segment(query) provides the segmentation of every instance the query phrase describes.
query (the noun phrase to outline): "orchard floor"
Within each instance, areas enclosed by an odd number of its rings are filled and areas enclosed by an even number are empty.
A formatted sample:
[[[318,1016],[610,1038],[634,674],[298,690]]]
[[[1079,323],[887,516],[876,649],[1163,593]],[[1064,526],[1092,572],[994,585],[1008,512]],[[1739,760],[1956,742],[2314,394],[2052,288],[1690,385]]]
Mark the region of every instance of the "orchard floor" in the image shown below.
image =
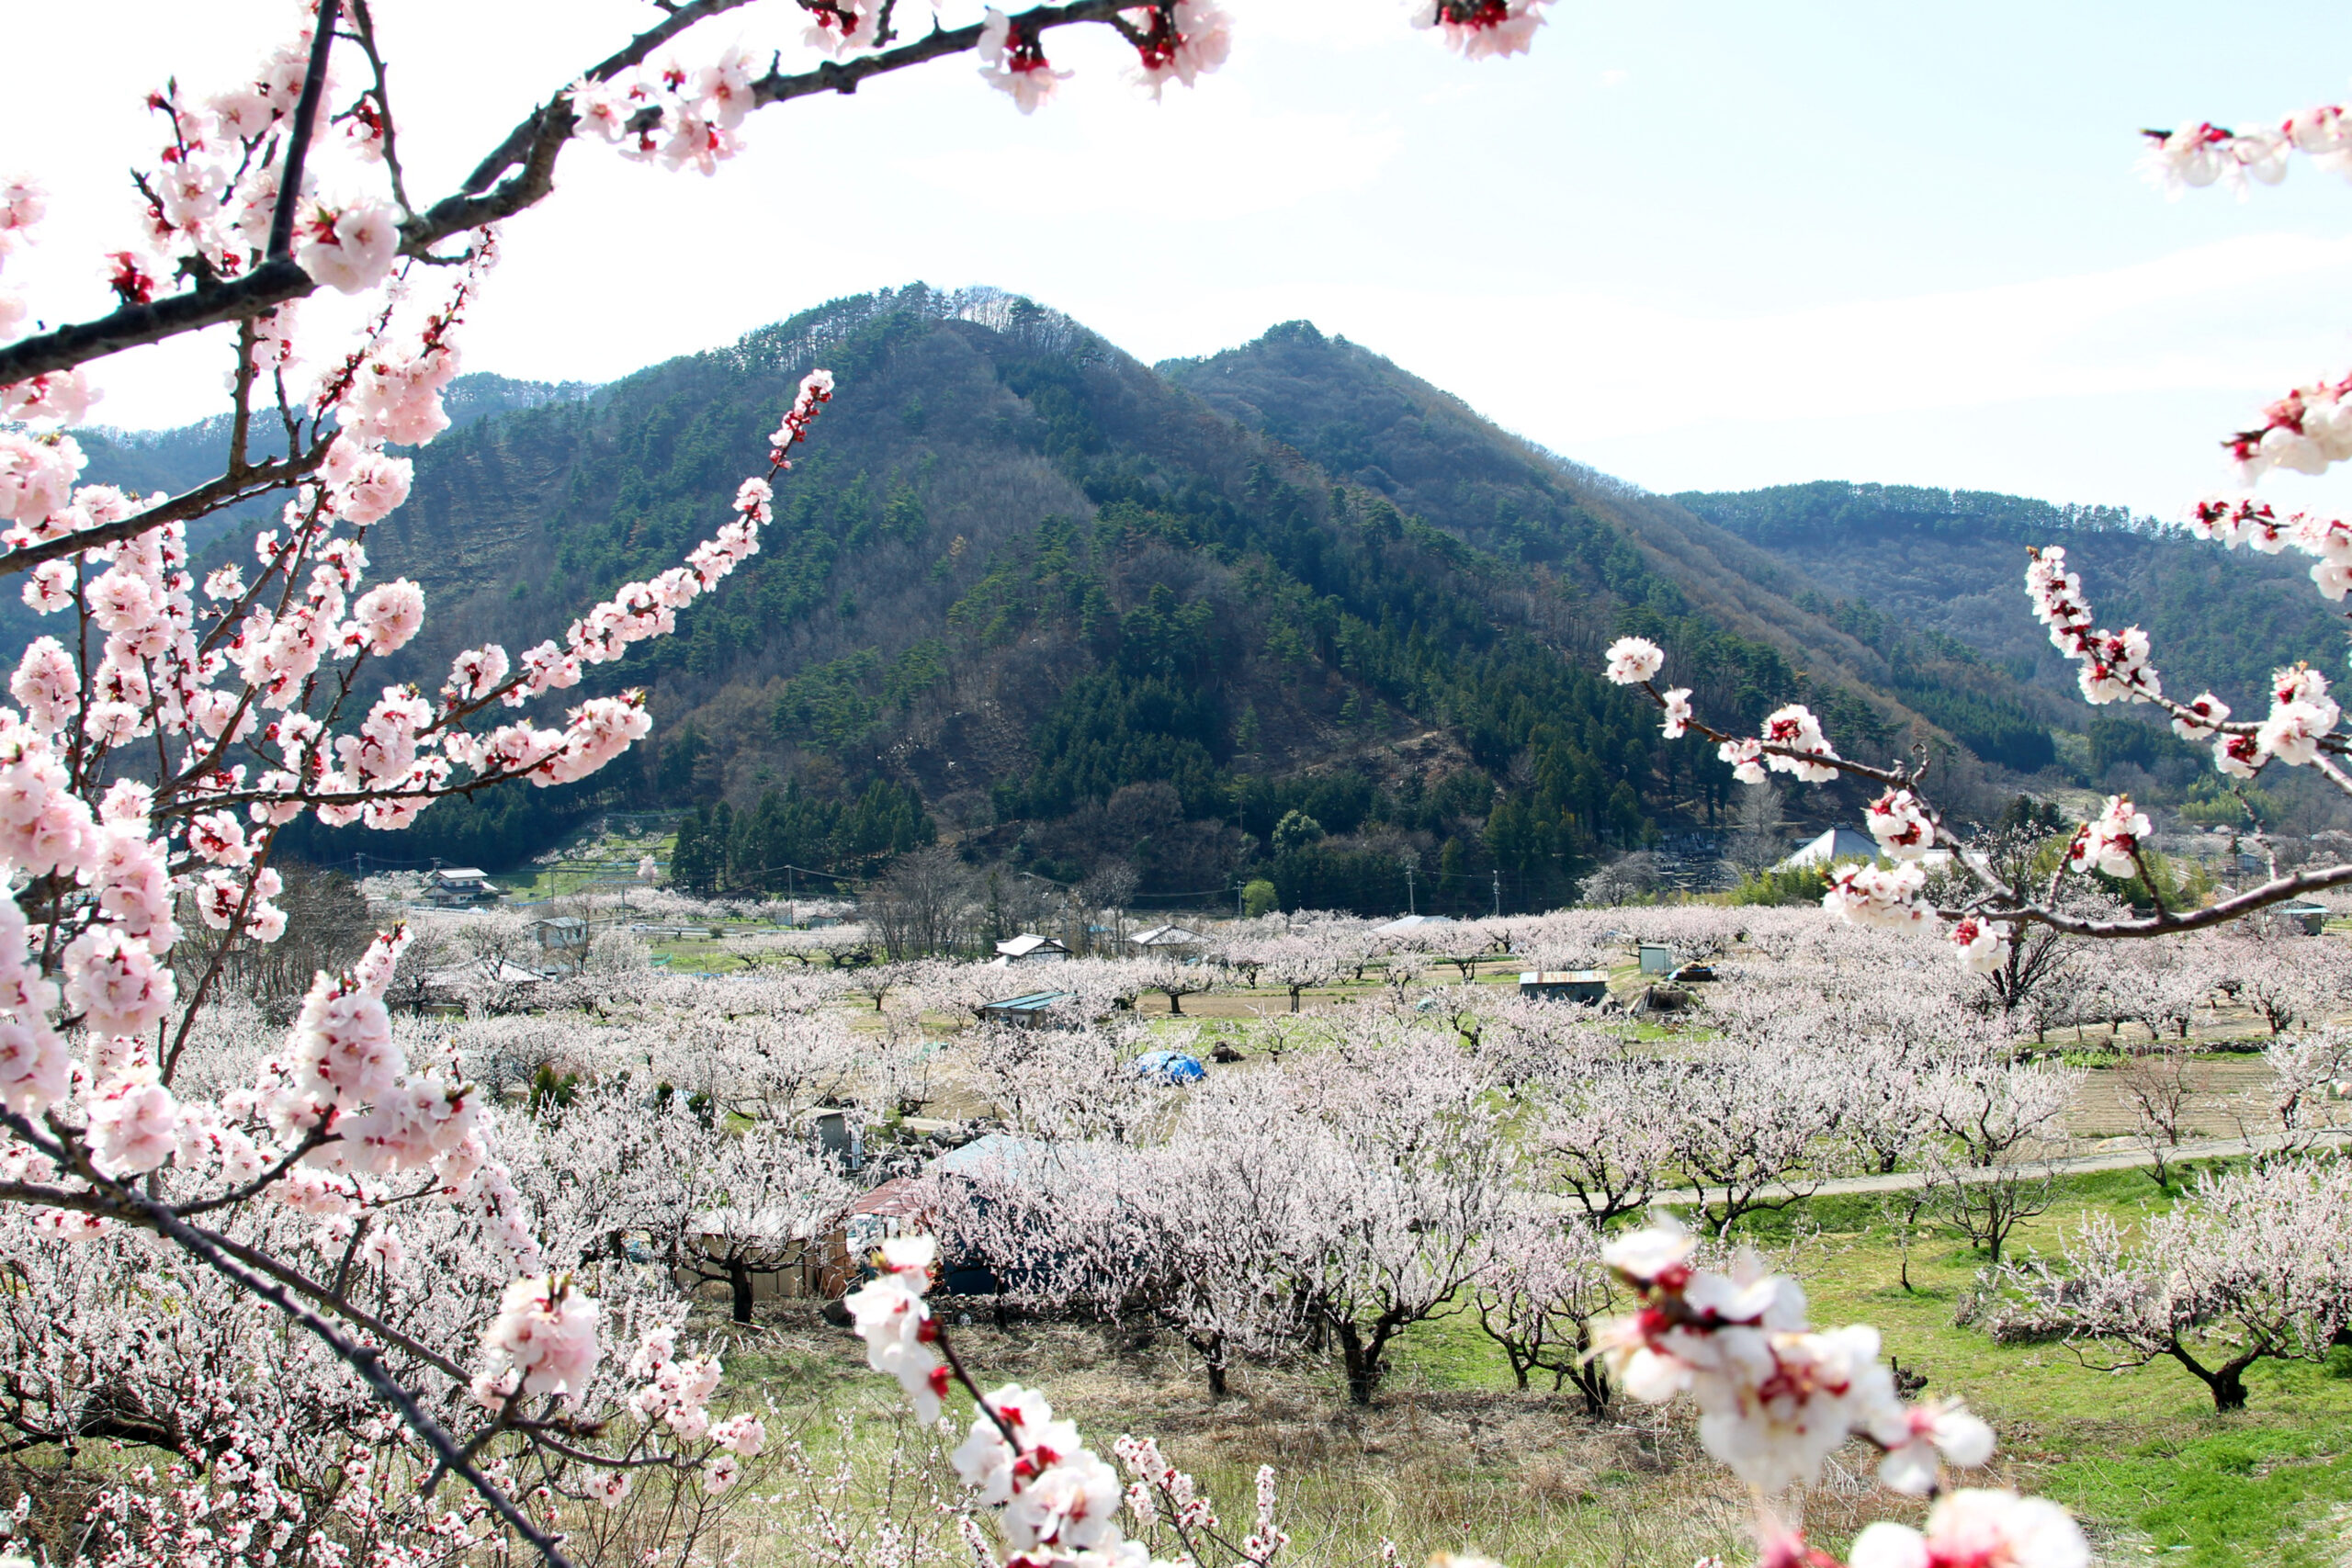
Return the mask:
[[[1746,1494],[1692,1439],[1688,1414],[1622,1405],[1609,1421],[1590,1418],[1572,1394],[1517,1391],[1499,1353],[1465,1315],[1410,1328],[1377,1403],[1351,1407],[1328,1366],[1237,1368],[1233,1395],[1212,1402],[1181,1343],[1128,1330],[1017,1320],[1001,1332],[982,1314],[955,1330],[961,1352],[985,1383],[1011,1379],[1042,1387],[1101,1451],[1124,1431],[1158,1436],[1170,1461],[1209,1484],[1236,1536],[1248,1527],[1255,1467],[1276,1466],[1292,1560],[1306,1565],[1377,1564],[1384,1539],[1411,1565],[1438,1550],[1479,1550],[1518,1568],[1683,1568],[1710,1551],[1745,1561]],[[1805,1282],[1816,1324],[1872,1323],[1904,1367],[1928,1375],[1927,1395],[1962,1395],[1999,1430],[1998,1479],[2061,1499],[2083,1517],[2102,1564],[2159,1562],[2191,1568],[2328,1568],[2345,1562],[2352,1506],[2352,1364],[2258,1363],[2246,1412],[2215,1415],[2202,1386],[2169,1362],[2113,1374],[2086,1367],[2063,1345],[2000,1346],[1953,1320],[1984,1260],[1942,1240],[1915,1247],[1903,1285],[1904,1255],[1875,1196],[1818,1200],[1759,1220],[1751,1239]],[[817,1459],[889,1445],[894,1391],[865,1369],[858,1343],[798,1303],[772,1308],[729,1356],[732,1377],[787,1412]],[[2132,1217],[2165,1201],[2148,1174],[2116,1172],[2072,1179],[2057,1209],[2024,1227],[2020,1249],[2054,1250],[2094,1209]],[[1865,1485],[1871,1457],[1855,1448],[1838,1455],[1808,1519],[1818,1542],[1836,1551],[1868,1519],[1918,1512]],[[786,1561],[782,1540],[764,1540],[756,1511],[741,1520],[749,1561]]]

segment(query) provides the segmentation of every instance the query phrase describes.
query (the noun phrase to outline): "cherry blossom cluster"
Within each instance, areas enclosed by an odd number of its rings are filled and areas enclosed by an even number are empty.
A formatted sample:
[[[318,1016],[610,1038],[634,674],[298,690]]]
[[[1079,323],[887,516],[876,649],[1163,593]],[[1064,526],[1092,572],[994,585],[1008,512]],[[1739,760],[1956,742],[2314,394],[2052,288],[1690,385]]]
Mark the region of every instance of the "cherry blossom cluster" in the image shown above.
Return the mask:
[[[2078,665],[2077,683],[2086,701],[2098,705],[2124,700],[2153,701],[2162,699],[2161,681],[2149,662],[2150,646],[2145,632],[2134,626],[2120,633],[2096,628],[2078,576],[2067,569],[2064,547],[2051,547],[2030,550],[2025,583],[2036,619],[2047,627],[2050,639],[2059,652]]]
[[[993,87],[1012,96],[1022,113],[1027,115],[1052,99],[1059,84],[1073,73],[1055,70],[1046,57],[1035,22],[1018,23],[992,6],[986,12],[977,51],[980,62],[979,76]]]
[[[305,9],[290,38],[265,56],[250,78],[197,101],[173,82],[149,95],[147,105],[163,121],[163,141],[153,167],[139,178],[143,220],[136,246],[112,254],[114,288],[125,303],[144,303],[175,274],[215,281],[242,276],[264,260],[281,186],[282,168],[271,154],[292,130],[313,54],[316,18]],[[373,185],[369,171],[383,162],[389,115],[371,85],[338,114],[328,107],[339,85],[330,55],[319,110],[343,128],[338,137],[312,126],[292,238],[294,259],[313,279],[349,296],[368,293],[383,282],[398,258],[402,240],[400,209]],[[328,180],[318,175],[322,161],[331,167]]]
[[[492,1411],[516,1396],[560,1396],[576,1406],[601,1356],[597,1303],[575,1287],[569,1275],[517,1279],[507,1287],[496,1316],[481,1337],[490,1365],[473,1381],[473,1394]]]
[[[1184,1546],[1182,1561],[1200,1561],[1197,1538],[1218,1531],[1220,1523],[1210,1499],[1200,1490],[1193,1476],[1167,1461],[1155,1438],[1123,1436],[1114,1445],[1114,1451],[1130,1478],[1125,1492],[1126,1510],[1141,1528],[1166,1527]],[[1273,1467],[1261,1464],[1255,1476],[1253,1529],[1234,1548],[1238,1562],[1266,1568],[1292,1539],[1277,1523],[1278,1489]]]
[[[2171,131],[2143,131],[2147,146],[2142,167],[2151,181],[2175,199],[2189,189],[2225,184],[2245,195],[2251,181],[2274,186],[2284,179],[2291,154],[2301,152],[2322,171],[2352,176],[2352,106],[2321,105],[2290,114],[2277,126],[2241,132],[2200,121]]]
[[[2095,870],[2119,879],[2128,879],[2138,874],[2140,852],[2152,829],[2149,818],[2134,807],[2127,795],[2109,796],[2098,815],[2078,830],[2068,850],[2068,867],[2083,874]]]
[[[2292,153],[2302,152],[2323,170],[2352,176],[2352,105],[2321,105],[2290,114],[2276,127],[2241,132],[2201,122],[2175,130],[2143,132],[2150,146],[2142,166],[2154,182],[2176,198],[2188,190],[2225,182],[2245,197],[2253,182],[2275,185],[2284,178]],[[2274,467],[2313,475],[2352,456],[2352,378],[2331,382],[2324,379],[2293,389],[2265,409],[2259,424],[2234,434],[2223,443],[2245,482],[2251,484]]]
[[[990,1395],[975,1394],[978,1412],[951,1461],[978,1506],[998,1510],[997,1523],[1006,1547],[1005,1568],[1150,1568],[1150,1555],[1141,1543],[1125,1539],[1116,1521],[1125,1496],[1116,1472],[1084,1446],[1073,1424],[1056,1418],[1042,1393],[1008,1383]],[[882,1270],[845,1302],[856,1331],[866,1343],[870,1366],[897,1379],[926,1426],[936,1420],[953,1373],[933,1348],[942,1338],[926,1296],[937,1254],[935,1237],[894,1237],[882,1244]]]
[[[1536,28],[1546,20],[1541,9],[1552,0],[1408,0],[1408,17],[1417,28],[1435,28],[1449,46],[1469,59],[1510,55],[1530,51]]]
[[[1761,1494],[1817,1482],[1824,1460],[1856,1438],[1881,1450],[1880,1481],[1909,1496],[1942,1493],[1946,1465],[1965,1470],[1986,1463],[1996,1446],[1991,1427],[1953,1402],[1906,1405],[1896,1395],[1874,1328],[1816,1331],[1807,1325],[1804,1294],[1792,1279],[1768,1273],[1745,1258],[1730,1275],[1694,1267],[1695,1236],[1672,1220],[1656,1216],[1647,1226],[1607,1243],[1603,1258],[1641,1303],[1636,1312],[1599,1324],[1595,1342],[1628,1394],[1652,1404],[1688,1394],[1698,1406],[1702,1444]],[[2003,1562],[2014,1568],[2084,1568],[2088,1550],[2073,1520],[2053,1505],[2005,1492],[1973,1490],[1943,1495],[1921,1531],[1893,1524],[1876,1525],[1855,1543],[1855,1568],[1921,1568],[1927,1564]],[[1767,1522],[1766,1562],[1819,1562],[1792,1529]]]
[[[937,1257],[936,1239],[924,1235],[891,1238],[882,1245],[883,1269],[844,1301],[857,1333],[866,1343],[869,1367],[897,1379],[925,1426],[936,1420],[952,1374],[932,1348],[940,1336],[926,1296]]]
[[[1888,868],[1857,863],[1839,864],[1831,873],[1822,906],[1853,924],[1889,930],[1922,930],[1928,924],[1930,912],[1917,900],[1926,880],[1925,869],[1914,863]]]
[[[721,1382],[722,1364],[717,1356],[678,1357],[673,1328],[662,1325],[646,1333],[628,1366],[629,1377],[645,1381],[627,1400],[628,1407],[644,1422],[657,1423],[681,1443],[712,1445],[701,1466],[702,1488],[711,1495],[728,1492],[743,1478],[743,1461],[759,1457],[767,1442],[764,1424],[750,1411],[714,1421],[707,1408]],[[608,1507],[616,1507],[629,1492],[628,1471],[617,1468],[605,1472],[591,1484],[595,1496]]]
[[[2352,377],[2335,381],[2321,380],[2296,387],[2263,409],[2259,424],[2233,434],[2223,443],[2243,483],[2253,484],[2273,468],[2307,474],[2322,474],[2332,465],[2352,457]]]
[[[757,102],[752,88],[759,62],[738,44],[725,49],[711,65],[691,68],[673,62],[630,82],[584,80],[571,88],[571,107],[577,122],[576,135],[596,138],[617,146],[625,157],[657,163],[673,171],[691,168],[707,176],[742,150],[740,128]],[[864,38],[871,39],[874,6],[861,6]]]

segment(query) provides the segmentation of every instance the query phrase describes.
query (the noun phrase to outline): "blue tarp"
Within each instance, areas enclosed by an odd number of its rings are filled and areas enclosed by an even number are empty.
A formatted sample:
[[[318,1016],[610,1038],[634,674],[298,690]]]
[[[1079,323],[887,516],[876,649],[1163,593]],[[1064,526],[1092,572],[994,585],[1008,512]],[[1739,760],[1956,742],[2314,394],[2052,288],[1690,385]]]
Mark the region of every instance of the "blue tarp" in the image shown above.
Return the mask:
[[[1167,1084],[1196,1082],[1205,1078],[1205,1068],[1198,1059],[1179,1052],[1161,1050],[1148,1053],[1135,1059],[1134,1067],[1138,1076]]]

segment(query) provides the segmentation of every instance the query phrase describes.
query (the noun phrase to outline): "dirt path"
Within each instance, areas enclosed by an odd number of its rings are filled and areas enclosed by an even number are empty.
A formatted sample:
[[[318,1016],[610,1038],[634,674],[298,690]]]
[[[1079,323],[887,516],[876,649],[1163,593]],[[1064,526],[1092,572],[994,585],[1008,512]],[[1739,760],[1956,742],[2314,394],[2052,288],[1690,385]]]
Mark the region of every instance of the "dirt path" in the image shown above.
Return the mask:
[[[2342,1146],[2352,1137],[2352,1127],[2334,1127],[2305,1134],[2271,1134],[2251,1137],[2188,1141],[2165,1151],[2167,1164],[2271,1151],[2306,1144]],[[1928,1174],[1917,1170],[1829,1179],[1805,1190],[1780,1184],[1768,1190],[1775,1198],[1914,1190],[1928,1184]],[[2154,1167],[2154,1157],[2143,1145],[2128,1148],[2105,1150],[2059,1159],[2052,1163],[2059,1176]],[[1698,1191],[1686,1189],[1659,1192],[1652,1200],[1655,1204],[1687,1207],[1702,1201]],[[1962,1180],[1972,1182],[1989,1179],[1991,1172],[1962,1172]]]

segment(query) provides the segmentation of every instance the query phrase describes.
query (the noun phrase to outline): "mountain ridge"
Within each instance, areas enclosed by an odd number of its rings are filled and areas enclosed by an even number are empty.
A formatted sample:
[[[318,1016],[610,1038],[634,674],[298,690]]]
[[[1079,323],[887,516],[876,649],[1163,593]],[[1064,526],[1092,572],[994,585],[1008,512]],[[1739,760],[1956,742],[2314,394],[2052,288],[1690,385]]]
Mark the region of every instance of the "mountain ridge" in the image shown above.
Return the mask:
[[[1938,589],[1887,564],[1917,535],[1951,583],[1992,594],[1985,518],[2011,531],[2054,518],[2068,540],[2131,540],[2148,601],[2161,608],[2188,556],[2102,508],[2060,513],[2031,501],[1854,487],[1660,497],[1540,448],[1368,350],[1293,321],[1222,354],[1147,367],[1065,315],[1003,290],[908,288],[849,298],[596,388],[460,378],[448,434],[419,453],[411,502],[370,534],[375,572],[421,580],[434,606],[426,637],[384,673],[435,685],[448,653],[480,640],[536,641],[622,579],[662,570],[709,531],[798,377],[822,358],[839,379],[811,454],[783,479],[761,555],[665,637],[590,682],[650,687],[658,728],[643,752],[593,786],[435,807],[408,843],[490,861],[528,852],[594,806],[695,807],[723,878],[786,862],[864,874],[941,836],[976,861],[1071,882],[1125,865],[1147,889],[1193,889],[1263,874],[1290,903],[1387,908],[1416,856],[1443,906],[1502,879],[1519,907],[1563,899],[1590,864],[1662,832],[1720,820],[1737,795],[1708,749],[1664,743],[1645,705],[1598,679],[1599,649],[1618,634],[1655,636],[1715,722],[1749,726],[1781,700],[1811,701],[1847,755],[1939,749],[1948,800],[1975,814],[2084,754],[2085,713],[2009,635],[1944,625],[1915,601]],[[201,451],[202,426],[145,439],[104,435],[90,478],[167,454]],[[303,829],[306,853],[348,853],[358,834]],[[1850,788],[1801,797],[1808,816],[1851,810]]]

